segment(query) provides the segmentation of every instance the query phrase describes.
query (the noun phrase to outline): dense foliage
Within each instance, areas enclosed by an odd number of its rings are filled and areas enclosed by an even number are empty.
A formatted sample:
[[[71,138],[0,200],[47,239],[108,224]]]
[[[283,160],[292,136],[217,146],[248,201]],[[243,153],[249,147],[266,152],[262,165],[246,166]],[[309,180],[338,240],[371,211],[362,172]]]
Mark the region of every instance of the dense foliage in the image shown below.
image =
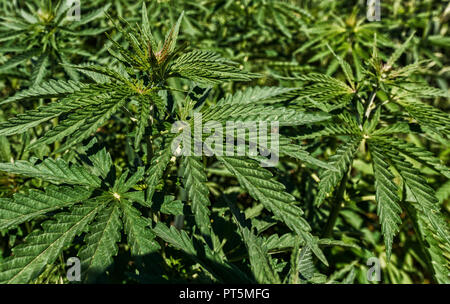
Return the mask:
[[[450,6],[441,1],[382,0],[381,21],[369,22],[366,16],[366,1],[299,1],[265,0],[81,1],[79,19],[67,1],[36,0],[22,1],[1,0],[0,35],[0,283],[67,283],[67,258],[80,258],[82,282],[127,283],[193,282],[200,283],[449,283],[450,243],[449,224],[450,172],[448,63]],[[250,132],[225,148],[234,154],[214,153],[206,134],[185,133],[186,128],[196,130],[201,115],[200,129],[231,123],[258,122],[258,134],[276,135],[278,145],[264,145]],[[367,276],[372,256],[381,262],[381,282]],[[256,155],[238,143],[256,147],[261,153]],[[196,140],[200,142],[204,153],[196,154]],[[274,166],[269,163],[268,155],[278,159]]]

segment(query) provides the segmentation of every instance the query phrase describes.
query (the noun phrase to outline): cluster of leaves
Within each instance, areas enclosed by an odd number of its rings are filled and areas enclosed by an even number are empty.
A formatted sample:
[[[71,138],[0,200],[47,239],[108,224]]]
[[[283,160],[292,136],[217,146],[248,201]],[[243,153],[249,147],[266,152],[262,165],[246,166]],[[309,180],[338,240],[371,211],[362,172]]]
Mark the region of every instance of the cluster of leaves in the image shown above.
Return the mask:
[[[449,154],[450,116],[445,112],[448,99],[446,53],[448,8],[432,0],[426,8],[409,1],[383,1],[386,19],[378,23],[366,22],[360,0],[351,5],[330,1],[241,1],[115,1],[105,7],[102,1],[94,1],[82,9],[79,22],[66,19],[71,8],[63,1],[33,1],[26,4],[2,3],[3,17],[0,26],[0,86],[2,97],[0,104],[0,283],[65,282],[65,257],[80,257],[83,282],[150,282],[368,283],[366,260],[373,256],[383,259],[383,282],[449,282],[450,243],[448,222],[449,170],[445,163]],[[197,148],[180,142],[172,127],[178,120],[195,129],[198,114],[202,114],[202,128],[210,122],[279,122],[279,147],[261,147],[251,134],[241,140],[277,155],[280,161],[274,169],[261,166],[268,159],[245,151],[243,156],[186,156],[173,151],[191,151]],[[408,26],[395,20],[420,20]],[[209,146],[205,138],[200,138],[206,150]]]

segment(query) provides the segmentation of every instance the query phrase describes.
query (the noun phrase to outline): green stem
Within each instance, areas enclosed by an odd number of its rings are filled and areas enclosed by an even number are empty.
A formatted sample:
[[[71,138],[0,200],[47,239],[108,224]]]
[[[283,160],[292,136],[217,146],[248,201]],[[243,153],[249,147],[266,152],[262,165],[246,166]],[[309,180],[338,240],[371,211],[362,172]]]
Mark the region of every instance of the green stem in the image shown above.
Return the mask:
[[[326,224],[323,230],[322,235],[323,238],[327,238],[331,236],[340,211],[342,207],[342,201],[343,195],[345,191],[348,178],[348,171],[344,176],[340,183],[339,188],[334,198],[332,205],[332,209]]]

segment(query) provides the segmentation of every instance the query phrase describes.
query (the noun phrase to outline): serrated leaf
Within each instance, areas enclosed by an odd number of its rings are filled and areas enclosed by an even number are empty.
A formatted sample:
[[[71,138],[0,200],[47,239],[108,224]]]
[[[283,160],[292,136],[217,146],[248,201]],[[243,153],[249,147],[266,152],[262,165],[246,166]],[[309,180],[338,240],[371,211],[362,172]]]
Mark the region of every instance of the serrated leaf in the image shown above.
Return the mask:
[[[51,186],[44,192],[33,190],[28,191],[25,193],[17,193],[11,198],[0,198],[0,229],[7,229],[33,219],[37,217],[62,208],[69,207],[77,203],[87,200],[93,192],[81,187]]]
[[[32,177],[38,178],[58,184],[65,183],[75,185],[84,185],[94,187],[100,187],[101,181],[97,176],[93,175],[83,167],[75,164],[70,165],[64,160],[60,158],[55,160],[48,158],[43,161],[38,163],[36,160],[32,162],[20,160],[18,161],[7,163],[0,163],[0,171]]]
[[[359,144],[360,140],[359,138],[353,138],[342,146],[340,146],[334,155],[330,159],[329,164],[338,170],[325,170],[320,174],[319,191],[315,199],[315,205],[320,206],[326,198],[338,184],[343,178],[345,174],[347,174],[353,158],[353,154],[354,154]]]
[[[205,184],[207,180],[203,165],[198,157],[188,156],[184,158],[184,183],[189,198],[192,203],[192,211],[195,217],[196,223],[203,235],[209,235],[211,227],[210,218],[210,212],[209,208],[210,204],[209,195],[209,189]]]
[[[310,233],[311,228],[304,218],[302,218],[303,212],[298,206],[294,205],[295,198],[285,191],[285,187],[274,179],[271,173],[265,169],[260,167],[258,163],[252,160],[243,158],[223,157],[218,157],[228,170],[236,176],[241,186],[245,188],[251,196],[258,200],[263,204],[265,208],[274,213],[275,216],[281,220],[291,229],[300,235],[321,261],[326,265],[328,264],[326,259],[319,247],[318,248],[317,242]]]
[[[98,214],[94,223],[90,225],[88,234],[84,238],[86,245],[81,249],[78,255],[81,261],[82,280],[85,282],[93,282],[95,278],[104,273],[113,261],[112,257],[116,255],[118,251],[117,243],[120,241],[121,236],[120,232],[122,228],[120,204],[113,202],[109,207],[102,210]]]
[[[396,233],[398,233],[401,222],[400,215],[402,211],[399,205],[400,199],[398,193],[398,187],[394,182],[394,175],[389,170],[389,165],[384,156],[383,151],[377,148],[376,144],[370,146],[371,152],[373,159],[373,164],[375,179],[375,183],[377,207],[377,211],[382,227],[382,232],[385,240],[387,260],[389,260],[391,255],[393,239]]]

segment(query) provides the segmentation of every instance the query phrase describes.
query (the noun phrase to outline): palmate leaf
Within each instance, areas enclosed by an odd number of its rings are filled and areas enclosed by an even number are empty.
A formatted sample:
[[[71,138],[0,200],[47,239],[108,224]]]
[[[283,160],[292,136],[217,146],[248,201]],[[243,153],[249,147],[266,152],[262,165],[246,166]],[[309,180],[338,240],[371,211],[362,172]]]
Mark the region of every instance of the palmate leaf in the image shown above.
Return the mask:
[[[47,132],[41,137],[36,141],[30,144],[26,149],[31,151],[32,150],[41,147],[41,146],[50,144],[61,140],[80,129],[80,128],[86,124],[86,120],[92,116],[88,115],[85,115],[77,113],[73,113],[67,118],[61,121],[59,121],[58,125],[53,128]]]
[[[175,48],[178,37],[182,19],[183,19],[184,15],[184,11],[182,11],[175,24],[167,34],[165,38],[164,45],[163,45],[161,53],[167,53],[169,54],[173,52]]]
[[[4,198],[0,199],[0,230],[4,229],[8,229],[20,224],[28,221],[52,211],[58,210],[65,207],[70,207],[70,206],[88,199],[93,192],[82,187],[75,187],[61,186],[57,187],[53,186],[48,186],[45,192],[33,190],[31,190],[25,193],[17,193],[11,198]]]
[[[130,190],[134,186],[143,178],[145,172],[145,168],[143,167],[138,167],[135,173],[131,175],[128,169],[126,169],[114,183],[114,184],[111,190],[114,192],[119,193],[125,193]]]
[[[327,47],[333,55],[337,60],[348,82],[353,90],[355,90],[355,86],[354,81],[355,83],[355,77],[351,68],[349,64],[340,56],[335,53],[331,47],[327,44]]]
[[[0,283],[26,283],[31,279],[35,277],[42,271],[45,266],[53,263],[63,249],[71,243],[74,237],[85,231],[89,223],[93,220],[95,216],[103,207],[103,205],[91,201],[72,207],[69,212],[57,214],[54,219],[46,222],[42,224],[43,230],[35,231],[26,237],[25,242],[17,247],[13,248],[13,255],[0,264]]]
[[[211,227],[209,205],[210,207],[209,190],[205,183],[208,181],[205,173],[203,164],[198,157],[188,156],[184,158],[184,182],[188,196],[192,203],[192,211],[195,216],[195,220],[202,234],[209,235]]]
[[[310,84],[305,86],[298,90],[299,96],[302,97],[309,97],[316,100],[321,101],[326,101],[326,98],[335,96],[335,97],[343,95],[350,95],[354,94],[355,90],[344,82],[327,75],[323,74],[313,73],[309,73],[311,74],[301,75],[291,79],[294,80],[303,81]]]
[[[393,238],[398,231],[401,223],[400,214],[402,211],[399,205],[400,199],[398,193],[398,187],[394,182],[394,175],[389,170],[389,165],[383,154],[383,150],[377,148],[376,144],[370,144],[370,150],[372,155],[375,180],[377,211],[382,227],[382,232],[385,240],[387,260],[389,260],[391,255]]]
[[[27,111],[27,113],[17,115],[17,116],[12,118],[7,121],[0,123],[0,135],[10,135],[19,134],[25,132],[29,129],[58,116],[62,114],[67,108],[71,108],[74,106],[66,107],[66,102],[65,102],[49,104],[49,106],[45,106],[41,107],[36,110]]]
[[[0,163],[0,171],[27,176],[30,177],[39,178],[57,184],[61,184],[63,183],[75,185],[83,185],[93,187],[99,187],[102,181],[96,176],[92,174],[84,167],[74,164],[70,165],[64,160],[59,158],[55,160],[48,158],[41,162],[33,161],[32,162],[20,160],[12,163]]]
[[[311,228],[304,218],[301,217],[303,212],[298,206],[294,205],[295,198],[285,191],[285,187],[274,179],[269,171],[259,166],[259,163],[250,159],[229,157],[217,157],[225,166],[238,180],[241,186],[247,190],[250,195],[262,203],[266,209],[274,213],[275,217],[279,219],[291,229],[301,236],[315,254],[323,263],[327,265],[327,260],[318,246],[317,242],[310,233]]]
[[[441,89],[435,88],[430,86],[426,84],[417,84],[413,83],[415,84],[397,85],[397,87],[402,89],[400,96],[401,96],[403,100],[405,97],[413,97],[430,98],[441,97],[450,98],[449,93]]]
[[[439,187],[436,192],[436,196],[441,204],[442,202],[450,197],[450,180],[448,181]]]
[[[156,43],[152,33],[151,30],[149,19],[147,12],[147,8],[145,2],[143,2],[142,5],[142,13],[141,17],[142,23],[142,31],[144,35],[145,38],[150,42],[151,46],[152,49],[156,49]]]
[[[354,137],[346,143],[338,148],[336,152],[330,159],[329,164],[338,170],[325,170],[320,174],[319,191],[315,199],[315,205],[320,206],[326,198],[338,184],[342,180],[344,176],[348,171],[350,166],[353,159],[353,155],[355,152],[359,144],[361,139],[358,137]]]
[[[95,222],[90,225],[88,234],[84,238],[86,244],[80,251],[78,255],[81,261],[82,280],[85,282],[93,282],[97,276],[105,272],[112,263],[113,262],[112,257],[116,255],[118,251],[117,243],[120,241],[122,225],[121,218],[121,210],[118,202],[114,201],[108,207],[101,210],[96,217]]]
[[[89,159],[93,165],[91,168],[94,174],[101,176],[105,179],[110,171],[112,167],[113,163],[110,153],[106,149],[105,147],[100,148],[95,154],[89,154]],[[82,149],[87,155],[90,148],[95,147],[97,143],[97,139],[93,138],[87,146],[82,147]]]
[[[105,67],[94,65],[65,65],[80,71],[90,72],[98,74],[100,74],[107,77],[112,80],[119,81],[120,83],[131,84],[130,82],[125,75],[122,75],[118,72],[112,69]]]
[[[265,239],[265,246],[271,251],[278,251],[288,249],[295,247],[295,243],[299,243],[299,246],[304,246],[305,244],[303,240],[299,239],[297,234],[292,233],[287,233],[280,236],[276,234],[271,235]],[[319,246],[323,247],[330,246],[338,246],[345,247],[360,248],[353,244],[341,241],[324,238],[318,241]]]
[[[186,253],[191,256],[196,256],[196,251],[192,240],[185,231],[181,230],[177,230],[174,226],[167,227],[164,223],[157,223],[153,230],[156,235],[162,239],[176,248],[182,250]]]
[[[404,122],[398,122],[378,129],[372,132],[371,133],[372,136],[379,136],[396,134],[403,133],[409,133],[413,132],[409,124]]]
[[[228,60],[213,52],[195,50],[188,53],[184,54],[177,58],[171,68],[171,73],[174,75],[178,75],[200,83],[213,84],[230,81],[248,81],[258,77],[259,75],[250,73],[239,69],[234,62]]]

